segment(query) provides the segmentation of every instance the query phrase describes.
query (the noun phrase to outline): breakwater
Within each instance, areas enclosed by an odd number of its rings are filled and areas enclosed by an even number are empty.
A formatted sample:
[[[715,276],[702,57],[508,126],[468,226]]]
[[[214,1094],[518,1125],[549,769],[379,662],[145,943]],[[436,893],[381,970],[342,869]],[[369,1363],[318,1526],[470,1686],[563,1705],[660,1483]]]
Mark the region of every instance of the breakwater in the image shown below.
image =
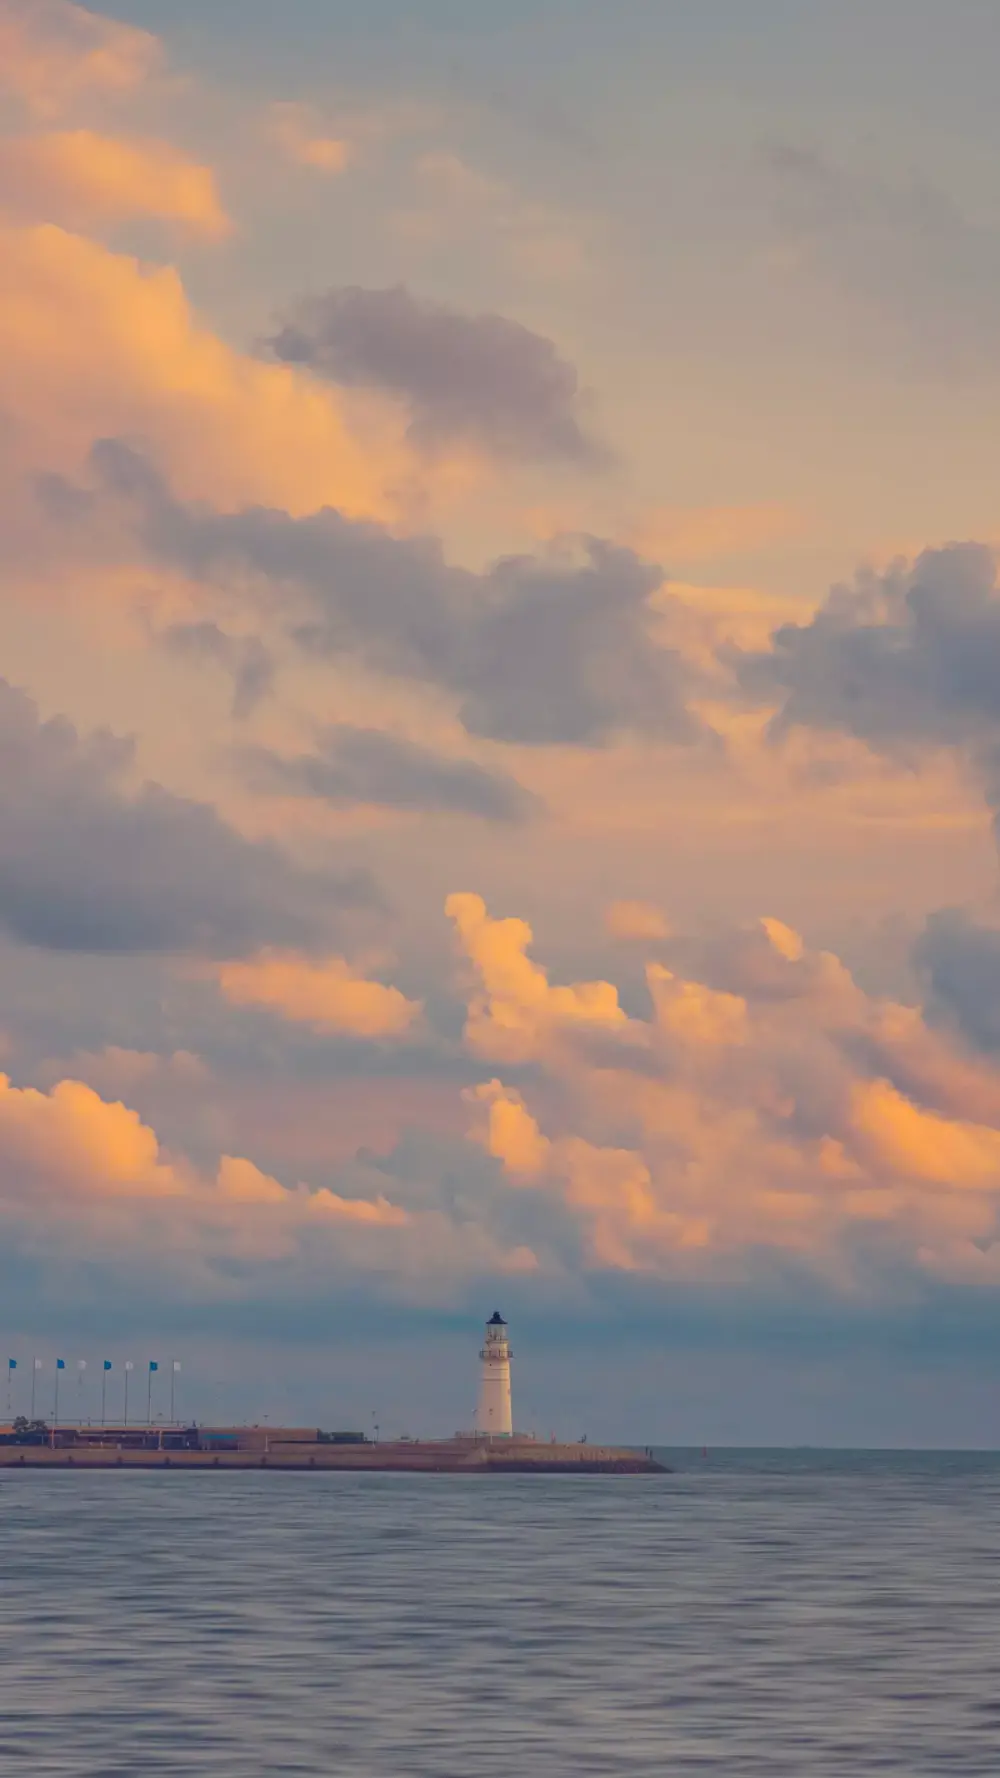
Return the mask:
[[[188,1471],[195,1470],[350,1471],[479,1474],[647,1475],[667,1472],[648,1452],[620,1447],[516,1441],[447,1440],[341,1444],[313,1442],[298,1436],[283,1443],[279,1435],[258,1436],[239,1448],[213,1448],[209,1440],[203,1448],[171,1448],[157,1444],[138,1446],[94,1440],[69,1442],[62,1432],[50,1444],[0,1445],[0,1469],[92,1470],[118,1468]]]

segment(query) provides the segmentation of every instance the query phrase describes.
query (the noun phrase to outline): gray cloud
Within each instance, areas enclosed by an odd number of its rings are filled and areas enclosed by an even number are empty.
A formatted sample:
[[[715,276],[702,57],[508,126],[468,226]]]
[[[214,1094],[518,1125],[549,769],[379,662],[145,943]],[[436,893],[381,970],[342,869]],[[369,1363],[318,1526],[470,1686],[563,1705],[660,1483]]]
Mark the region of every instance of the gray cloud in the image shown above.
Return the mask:
[[[233,679],[232,713],[235,718],[247,717],[272,688],[275,672],[273,659],[261,640],[255,636],[231,636],[211,620],[193,623],[177,623],[160,632],[157,639],[168,651],[183,658],[203,659],[218,663]]]
[[[242,749],[240,756],[247,777],[255,789],[287,795],[316,798],[335,805],[372,804],[403,810],[439,811],[480,816],[490,820],[514,821],[526,818],[536,806],[535,799],[507,774],[491,772],[472,761],[446,758],[418,744],[375,730],[340,723],[324,730],[316,752],[285,757],[260,747]]]
[[[808,146],[776,142],[764,147],[763,158],[774,222],[782,239],[794,245],[796,267],[813,274],[816,288],[816,324],[829,294],[838,291],[858,317],[879,322],[880,351],[904,352],[938,374],[969,366],[984,350],[995,351],[998,330],[997,304],[1000,293],[1000,232],[968,216],[952,196],[916,173],[897,178],[872,165],[841,165]]]
[[[0,679],[0,925],[20,942],[50,949],[113,953],[187,951],[228,957],[269,942],[307,945],[322,939],[339,907],[372,898],[366,879],[302,872],[272,845],[246,840],[210,807],[175,795],[154,783],[146,783],[133,796],[122,785],[134,757],[132,743],[103,731],[84,738],[62,717],[43,722],[31,698]]]
[[[954,748],[980,785],[994,817],[994,830],[1000,842],[1000,590],[994,553],[983,545],[968,542],[925,552],[912,565],[898,564],[885,575],[863,574],[852,587],[837,587],[808,625],[784,625],[773,633],[771,651],[749,655],[728,651],[743,689],[763,701],[779,703],[771,732],[777,737],[794,725],[851,733],[887,756],[911,762],[931,748]]]
[[[302,365],[343,385],[381,388],[404,400],[411,411],[411,436],[429,448],[467,438],[504,455],[592,462],[605,455],[586,435],[577,416],[578,386],[575,368],[559,355],[552,341],[495,312],[469,316],[436,303],[418,300],[404,286],[366,290],[352,285],[301,302],[267,344],[279,359]]]
[[[994,742],[1000,720],[1000,596],[993,553],[984,546],[968,542],[925,552],[911,565],[897,565],[884,576],[862,575],[852,587],[835,587],[823,608],[806,625],[785,625],[774,632],[770,652],[732,656],[743,687],[753,695],[780,700],[779,728],[796,725],[843,730],[887,751],[918,745],[954,745],[980,752]]]
[[[500,740],[532,744],[601,745],[622,729],[689,743],[705,732],[686,707],[688,671],[676,653],[658,644],[650,601],[662,582],[662,572],[627,549],[591,537],[582,543],[583,559],[568,562],[526,556],[503,559],[481,574],[448,565],[435,539],[397,539],[377,524],[349,520],[331,508],[298,519],[281,510],[254,507],[228,514],[175,501],[146,460],[122,442],[111,440],[94,447],[94,462],[105,498],[124,500],[149,549],[198,578],[237,578],[244,594],[249,583],[267,611],[310,654],[353,655],[380,672],[413,678],[457,694],[459,715],[468,732]]]
[[[762,156],[772,179],[776,213],[789,231],[799,235],[820,235],[838,230],[866,229],[870,235],[922,235],[926,249],[935,236],[965,227],[965,219],[952,200],[916,175],[895,183],[872,168],[854,169],[837,164],[812,147],[785,141],[765,143]]]
[[[981,926],[959,910],[943,910],[931,916],[914,950],[915,961],[927,979],[929,1012],[957,1026],[976,1047],[989,1052],[1000,1050],[1000,929]]]

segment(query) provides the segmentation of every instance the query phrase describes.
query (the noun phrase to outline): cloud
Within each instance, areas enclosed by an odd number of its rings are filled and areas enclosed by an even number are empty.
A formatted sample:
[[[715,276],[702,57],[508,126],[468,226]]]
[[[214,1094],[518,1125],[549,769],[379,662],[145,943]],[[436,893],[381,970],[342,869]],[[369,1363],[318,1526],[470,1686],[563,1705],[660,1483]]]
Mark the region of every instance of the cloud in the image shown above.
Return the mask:
[[[662,643],[652,602],[663,573],[628,550],[596,538],[583,539],[579,552],[502,559],[481,575],[451,566],[434,538],[397,538],[379,525],[354,521],[330,507],[296,520],[286,511],[256,506],[229,513],[176,500],[150,464],[120,440],[104,440],[95,449],[92,460],[105,499],[118,499],[131,508],[147,549],[197,579],[211,578],[244,586],[251,575],[298,643],[311,655],[355,656],[376,671],[422,681],[457,695],[460,720],[471,734],[534,745],[603,745],[622,729],[689,744],[706,733],[686,704],[688,669],[677,653]]]
[[[783,250],[774,263],[788,274],[805,273],[813,285],[814,326],[822,323],[824,299],[839,289],[850,319],[880,322],[880,353],[905,351],[938,375],[967,365],[984,350],[995,351],[997,294],[1000,287],[1000,233],[970,217],[952,195],[916,173],[900,177],[873,164],[844,165],[802,144],[776,143],[764,148],[763,161],[773,219]]]
[[[178,274],[169,267],[153,268],[57,227],[0,229],[4,277],[0,286],[0,331],[6,344],[0,363],[0,406],[17,449],[18,466],[77,474],[95,438],[115,433],[141,440],[169,470],[178,489],[198,498],[277,501],[295,513],[334,499],[345,513],[385,516],[391,505],[384,489],[401,472],[405,453],[384,428],[374,428],[362,442],[352,431],[334,392],[282,365],[267,365],[236,352],[194,317]]]
[[[267,1205],[286,1209],[294,1202],[293,1195],[275,1179],[264,1173],[250,1161],[239,1157],[223,1156],[218,1169],[217,1188],[222,1198],[235,1205]],[[406,1226],[411,1219],[407,1212],[380,1195],[376,1200],[348,1199],[323,1187],[299,1199],[309,1214],[318,1218],[338,1220],[342,1222],[387,1227]]]
[[[853,586],[836,586],[822,608],[807,624],[784,624],[774,632],[770,651],[736,657],[742,684],[751,691],[780,700],[779,724],[841,729],[881,748],[900,749],[912,745],[970,745],[990,734],[1000,717],[1000,601],[993,553],[983,545],[967,542],[925,552],[912,565],[898,564],[884,575],[862,574]]]
[[[771,918],[715,949],[716,985],[649,965],[650,1017],[625,1020],[612,983],[552,989],[545,972],[525,956],[529,931],[521,921],[491,922],[476,897],[459,897],[450,906],[476,970],[468,992],[467,1042],[474,1053],[532,1069],[516,1086],[492,1077],[464,1095],[472,1114],[471,1137],[501,1167],[519,1205],[536,1195],[568,1212],[580,1233],[582,1266],[717,1283],[761,1281],[774,1268],[798,1268],[837,1291],[891,1293],[903,1278],[1000,1277],[1000,1077],[912,1008],[864,995],[835,956],[811,951],[787,924]]]
[[[452,151],[439,149],[420,155],[415,165],[415,189],[410,203],[396,211],[390,220],[408,247],[416,250],[458,240],[467,254],[472,244],[483,263],[499,261],[503,271],[531,281],[567,280],[576,294],[588,270],[594,227],[592,215],[570,214],[542,201],[524,196],[512,185],[474,168]]]
[[[37,1192],[56,1197],[85,1195],[111,1198],[119,1196],[170,1197],[184,1193],[185,1183],[161,1157],[154,1133],[121,1103],[105,1104],[92,1089],[77,1081],[63,1079],[48,1094],[13,1087],[7,1076],[0,1076],[0,1159],[5,1195]]]
[[[889,757],[909,762],[934,749],[952,749],[976,770],[995,813],[1000,807],[1000,595],[994,551],[979,543],[960,543],[926,551],[912,563],[899,562],[884,574],[861,573],[852,586],[835,586],[824,605],[806,624],[787,623],[774,630],[769,650],[743,653],[731,648],[723,651],[745,692],[777,707],[771,733],[778,737],[796,727],[847,733]]]
[[[311,1197],[310,1208],[319,1215],[327,1215],[342,1221],[385,1227],[396,1227],[410,1223],[410,1217],[405,1210],[388,1202],[383,1196],[373,1202],[361,1199],[346,1199],[326,1188],[321,1188]]]
[[[92,93],[106,97],[129,92],[147,80],[161,61],[161,45],[155,36],[67,0],[0,0],[0,82],[42,116],[55,115],[82,97]]]
[[[472,1220],[445,1204],[410,1208],[387,1194],[387,1174],[355,1175],[347,1189],[284,1183],[246,1157],[223,1152],[216,1165],[198,1168],[185,1155],[163,1149],[153,1128],[122,1102],[108,1103],[80,1081],[62,1079],[47,1093],[17,1087],[0,1075],[0,1230],[7,1259],[24,1275],[42,1274],[41,1288],[65,1294],[74,1282],[77,1303],[94,1291],[104,1312],[138,1290],[147,1313],[151,1303],[251,1304],[256,1315],[267,1300],[325,1301],[334,1280],[344,1296],[362,1286],[370,1304],[373,1290],[402,1299],[450,1297],[466,1278],[526,1271],[538,1262],[525,1244],[512,1245],[484,1219]]]
[[[875,1162],[893,1175],[954,1189],[997,1193],[1000,1182],[1000,1130],[944,1117],[916,1106],[888,1082],[879,1079],[856,1087],[852,1109],[854,1126],[859,1136],[873,1147]]]
[[[105,1098],[133,1093],[138,1088],[153,1085],[177,1086],[182,1089],[203,1086],[208,1072],[198,1056],[182,1049],[165,1055],[150,1051],[140,1051],[107,1044],[100,1052],[77,1051],[67,1059],[50,1058],[40,1072],[44,1083],[53,1086],[66,1077],[84,1083]]]
[[[288,1020],[305,1024],[318,1031],[375,1039],[403,1036],[421,1011],[418,1004],[408,1000],[398,989],[359,976],[343,958],[333,957],[316,963],[294,954],[265,954],[245,961],[224,964],[217,973],[222,994],[235,1006],[264,1006]]]
[[[9,1240],[27,1235],[35,1249],[60,1245],[58,1228],[45,1238],[55,1207],[73,1247],[86,1253],[94,1238],[101,1244],[103,1261],[113,1266],[133,1253],[136,1264],[152,1266],[154,1251],[168,1272],[181,1262],[186,1274],[214,1294],[226,1294],[226,1269],[235,1260],[259,1264],[292,1258],[316,1237],[353,1229],[400,1229],[410,1224],[408,1213],[379,1196],[374,1202],[343,1197],[327,1189],[287,1188],[242,1157],[222,1155],[215,1175],[201,1173],[185,1158],[166,1155],[154,1131],[122,1102],[108,1103],[82,1082],[64,1078],[48,1094],[16,1087],[0,1075],[0,1219]]]
[[[351,158],[351,146],[346,140],[324,134],[312,108],[296,102],[279,102],[268,106],[266,130],[268,136],[287,162],[330,176],[342,172]]]
[[[232,228],[221,204],[212,172],[165,142],[107,137],[84,128],[72,131],[0,138],[0,210],[31,220],[39,218],[71,228],[149,218],[176,223],[209,238],[221,238]]]
[[[608,905],[605,914],[605,923],[611,936],[620,940],[640,942],[662,940],[668,938],[671,932],[670,925],[662,911],[653,904],[636,900],[618,900]]]
[[[641,1156],[625,1149],[601,1148],[573,1137],[552,1142],[543,1133],[518,1094],[506,1090],[495,1080],[467,1094],[469,1101],[487,1106],[488,1124],[481,1138],[489,1153],[501,1163],[517,1184],[546,1179],[556,1185],[568,1207],[588,1223],[588,1263],[608,1269],[634,1269],[634,1257],[630,1242],[621,1235],[624,1222],[633,1236],[642,1228],[652,1234],[658,1225],[674,1220],[659,1212],[649,1170]]]
[[[915,947],[915,960],[927,977],[930,1004],[937,1014],[952,1023],[977,1047],[988,1052],[1000,1051],[1000,928],[978,924],[959,910],[942,910],[931,916]]]
[[[577,413],[578,389],[575,369],[559,355],[552,341],[499,314],[466,315],[437,303],[419,300],[402,285],[387,289],[339,288],[299,303],[268,344],[279,359],[304,366],[342,385],[381,388],[405,401],[411,413],[410,437],[427,449],[463,440],[512,458],[553,458],[588,463],[602,455],[584,433]]]
[[[474,1107],[484,1105],[487,1109],[487,1122],[483,1135],[484,1145],[492,1156],[501,1162],[515,1180],[536,1178],[544,1171],[549,1159],[552,1144],[541,1134],[537,1123],[528,1111],[519,1095],[504,1088],[500,1081],[495,1079],[466,1091],[465,1100]]]
[[[316,752],[286,756],[258,747],[244,749],[240,756],[249,783],[255,790],[286,796],[316,798],[337,807],[368,805],[402,810],[476,815],[489,820],[517,821],[526,819],[537,807],[535,799],[507,774],[488,770],[471,760],[449,758],[413,742],[382,731],[338,723],[323,730]]]
[[[221,1158],[218,1173],[218,1189],[223,1198],[239,1204],[284,1204],[287,1190],[276,1180],[263,1172],[251,1162],[243,1158],[226,1155]]]
[[[658,964],[650,964],[647,969],[647,981],[659,1027],[687,1042],[715,1046],[746,1044],[748,1035],[747,1004],[741,996],[715,990],[702,983],[677,979],[673,972]]]
[[[181,798],[150,782],[132,794],[125,786],[135,757],[132,743],[103,732],[83,738],[64,717],[43,721],[30,697],[0,680],[0,923],[20,942],[54,949],[101,952],[188,951],[230,958],[266,942],[309,944],[328,930],[336,909],[370,893],[362,880],[300,871],[273,845],[246,840],[207,805]]]
[[[110,1200],[185,1200],[184,1211],[191,1221],[207,1221],[220,1209],[224,1218],[233,1206],[273,1206],[298,1219],[396,1226],[410,1221],[405,1212],[381,1198],[373,1202],[345,1198],[327,1189],[288,1188],[244,1158],[223,1154],[214,1177],[203,1175],[183,1157],[171,1158],[162,1150],[155,1132],[122,1102],[106,1102],[90,1087],[74,1079],[62,1079],[47,1093],[15,1087],[6,1076],[0,1075],[0,1215],[19,1201],[28,1209],[34,1196],[98,1206]]]
[[[454,921],[461,950],[473,966],[477,985],[469,1002],[466,1037],[477,1052],[512,1061],[532,1056],[555,1030],[580,1023],[595,1027],[616,1027],[624,1024],[626,1016],[619,1003],[615,986],[599,981],[552,987],[544,970],[526,955],[533,936],[529,924],[519,919],[492,920],[481,897],[471,893],[453,893],[446,900],[445,913]]]
[[[239,720],[249,716],[273,687],[275,672],[274,659],[258,636],[232,636],[211,620],[169,625],[157,635],[157,641],[170,652],[183,659],[203,660],[216,663],[232,676],[233,683],[232,715]]]
[[[673,562],[755,553],[784,542],[803,530],[803,515],[790,507],[769,501],[750,505],[686,507],[665,505],[649,507],[635,515],[626,529],[625,540],[642,555]]]
[[[536,1271],[558,1291],[593,1273],[628,1273],[689,1284],[834,1292],[882,1303],[950,1280],[1000,1284],[1000,1074],[912,1008],[864,994],[833,955],[813,951],[784,923],[771,918],[712,947],[714,983],[650,966],[648,1016],[626,1018],[612,982],[557,984],[527,955],[531,931],[522,921],[491,920],[477,896],[457,896],[448,903],[468,963],[466,1049],[486,1065],[481,1081],[463,1092],[468,1141],[403,1139],[381,1157],[360,1151],[310,1185],[283,1181],[281,1162],[264,1167],[229,1140],[198,1166],[162,1144],[133,1109],[103,1100],[78,1078],[59,1078],[47,1094],[0,1083],[0,1216],[10,1252],[62,1253],[134,1276],[156,1256],[159,1288],[224,1300],[265,1300],[277,1287],[303,1301],[340,1281],[378,1278],[389,1295],[450,1291],[478,1275]],[[239,1006],[268,1006],[290,1020],[372,1036],[403,1035],[418,1010],[392,988],[356,977],[341,960],[264,953],[220,972],[222,990]],[[189,1059],[104,1054],[81,1063],[110,1090],[143,1091],[164,1074],[195,1094],[212,1083]]]

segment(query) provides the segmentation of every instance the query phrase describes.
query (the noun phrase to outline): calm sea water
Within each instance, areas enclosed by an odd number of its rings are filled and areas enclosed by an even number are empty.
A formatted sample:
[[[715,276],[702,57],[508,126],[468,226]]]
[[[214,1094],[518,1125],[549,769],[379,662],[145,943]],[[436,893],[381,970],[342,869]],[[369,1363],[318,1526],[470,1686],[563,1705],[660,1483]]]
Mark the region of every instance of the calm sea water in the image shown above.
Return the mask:
[[[587,1774],[809,1778],[1000,1772],[1000,1457],[789,1453],[676,1454],[678,1474],[644,1479],[501,1478],[0,1473],[0,1771],[119,1778],[181,1773],[207,1778],[296,1773],[351,1778],[578,1778]]]

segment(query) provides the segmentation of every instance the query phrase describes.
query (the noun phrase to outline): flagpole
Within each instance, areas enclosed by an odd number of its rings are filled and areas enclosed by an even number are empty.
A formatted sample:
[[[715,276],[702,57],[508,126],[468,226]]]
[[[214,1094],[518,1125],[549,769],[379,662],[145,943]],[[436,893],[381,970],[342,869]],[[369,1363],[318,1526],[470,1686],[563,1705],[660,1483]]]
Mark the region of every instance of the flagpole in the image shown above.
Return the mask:
[[[35,1415],[36,1381],[39,1368],[39,1360],[34,1357],[32,1368],[31,1400],[30,1403],[30,1417],[33,1422]]]
[[[101,1405],[101,1424],[103,1428],[106,1423],[106,1388],[108,1369],[108,1361],[104,1360],[102,1363],[102,1382]]]
[[[63,1367],[64,1361],[56,1360],[54,1395],[53,1424],[54,1427],[58,1425],[59,1385],[61,1368]]]
[[[151,1413],[151,1401],[153,1370],[151,1362],[149,1363],[147,1375],[147,1426],[151,1426],[152,1422]]]
[[[133,1367],[131,1361],[126,1361],[125,1366],[124,1397],[124,1413],[123,1424],[127,1429],[128,1421],[128,1404],[129,1376]]]
[[[8,1419],[12,1417],[12,1393],[13,1375],[18,1361],[9,1358],[8,1363],[7,1411]]]

